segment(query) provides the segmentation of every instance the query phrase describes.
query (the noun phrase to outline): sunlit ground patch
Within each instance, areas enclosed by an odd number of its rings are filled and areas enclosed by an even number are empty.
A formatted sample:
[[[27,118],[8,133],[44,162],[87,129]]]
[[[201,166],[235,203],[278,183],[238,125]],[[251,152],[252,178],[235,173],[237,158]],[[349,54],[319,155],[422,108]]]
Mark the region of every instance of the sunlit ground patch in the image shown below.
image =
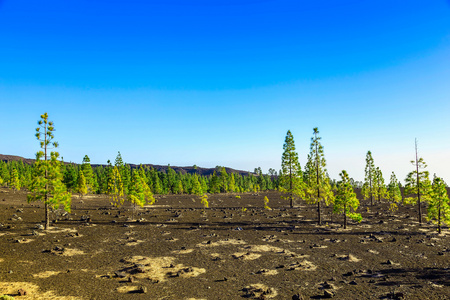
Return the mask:
[[[81,298],[70,296],[60,296],[56,295],[53,291],[42,292],[37,285],[27,282],[0,282],[0,288],[1,294],[8,295],[25,300],[44,300],[42,299],[49,300],[81,300]],[[18,290],[23,289],[28,293],[23,296],[18,296]]]

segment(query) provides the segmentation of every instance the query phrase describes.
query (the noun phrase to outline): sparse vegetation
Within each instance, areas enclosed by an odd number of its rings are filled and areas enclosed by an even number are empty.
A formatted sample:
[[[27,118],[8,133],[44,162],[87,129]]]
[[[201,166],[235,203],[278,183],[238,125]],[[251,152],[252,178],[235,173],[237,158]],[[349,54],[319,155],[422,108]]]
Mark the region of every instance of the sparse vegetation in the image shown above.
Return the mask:
[[[268,206],[269,200],[266,195],[264,198],[264,209],[270,210],[272,209]]]

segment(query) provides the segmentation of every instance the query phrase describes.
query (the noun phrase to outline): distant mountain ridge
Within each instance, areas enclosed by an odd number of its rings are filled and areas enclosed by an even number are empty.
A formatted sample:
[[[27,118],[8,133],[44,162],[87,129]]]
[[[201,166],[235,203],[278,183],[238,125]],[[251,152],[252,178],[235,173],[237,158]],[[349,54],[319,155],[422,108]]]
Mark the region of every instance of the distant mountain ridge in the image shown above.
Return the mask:
[[[170,166],[175,172],[188,173],[192,174],[196,173],[199,175],[205,176],[212,175],[215,171],[220,172],[214,168],[206,168],[190,166],[181,167],[177,166]],[[27,164],[33,164],[36,159],[31,159],[13,155],[8,155],[0,154],[0,161],[6,161],[4,162],[13,161],[22,161]],[[160,172],[166,172],[168,168],[168,165],[141,164],[144,166],[150,167],[155,169]],[[253,172],[246,171],[233,169],[231,168],[225,167],[227,173],[237,173],[241,175],[248,175],[249,173],[253,174]],[[103,166],[105,168],[106,164],[91,164],[92,167]],[[140,167],[139,165],[133,164],[129,164],[132,169]],[[68,161],[64,163],[69,163]]]

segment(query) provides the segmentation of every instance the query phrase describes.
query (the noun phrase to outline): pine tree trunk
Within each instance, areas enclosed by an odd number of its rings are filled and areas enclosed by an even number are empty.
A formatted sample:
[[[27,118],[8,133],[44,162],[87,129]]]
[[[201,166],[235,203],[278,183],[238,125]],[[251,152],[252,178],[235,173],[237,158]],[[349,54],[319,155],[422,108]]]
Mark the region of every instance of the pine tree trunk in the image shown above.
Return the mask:
[[[292,172],[292,168],[290,165],[290,171],[289,169],[290,173],[290,208],[293,208],[293,187]]]
[[[49,216],[48,197],[48,183],[46,183],[45,190],[45,198],[44,196],[45,204],[45,230],[48,230],[49,228]],[[44,152],[45,158],[44,156],[45,162],[45,179],[48,180],[48,167],[49,167],[47,163],[47,126],[45,126],[44,144],[45,146]]]
[[[440,235],[441,231],[441,207],[439,204],[438,215],[438,232]]]
[[[45,230],[48,230],[49,228],[49,209],[47,201],[47,196],[46,194],[45,207]]]
[[[346,210],[346,206],[344,203],[344,229],[347,229],[347,219]]]
[[[421,202],[420,199],[420,190],[419,173],[418,157],[417,152],[417,140],[416,143],[415,147],[416,153],[416,166],[417,184],[417,190],[418,204],[419,222],[421,225],[422,221]]]
[[[320,201],[318,201],[318,225],[321,225],[321,208]]]

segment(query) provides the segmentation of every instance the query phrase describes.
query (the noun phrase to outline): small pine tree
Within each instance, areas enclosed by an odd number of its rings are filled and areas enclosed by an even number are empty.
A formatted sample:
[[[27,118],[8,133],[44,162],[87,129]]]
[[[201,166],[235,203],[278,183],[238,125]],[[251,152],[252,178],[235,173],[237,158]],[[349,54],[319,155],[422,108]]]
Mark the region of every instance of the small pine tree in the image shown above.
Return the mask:
[[[219,178],[216,173],[216,171],[214,171],[212,175],[211,174],[209,189],[211,193],[219,193],[220,191],[220,183]]]
[[[202,213],[205,214],[206,214],[206,213],[205,209],[210,207],[209,206],[208,198],[207,194],[204,194],[200,197],[201,203],[203,206],[203,208]]]
[[[197,174],[193,174],[195,175],[192,178],[192,185],[191,194],[198,195],[198,196],[202,195],[203,191],[202,190],[201,183],[200,185],[199,179]]]
[[[141,207],[148,203],[151,205],[154,204],[155,200],[152,193],[145,180],[140,175],[138,171],[133,172],[131,185],[127,198],[134,206],[132,217],[134,220],[134,211],[137,205]]]
[[[433,180],[432,189],[430,194],[430,198],[428,203],[427,216],[428,220],[432,221],[438,225],[438,232],[441,233],[441,224],[450,224],[450,200],[447,192],[446,185],[443,179],[435,175]]]
[[[387,193],[387,200],[389,201],[390,205],[390,210],[395,212],[398,208],[398,204],[402,201],[402,196],[398,181],[396,177],[394,172],[393,171],[390,178],[390,182],[388,186]]]
[[[220,170],[219,180],[220,182],[219,184],[220,188],[220,192],[224,192],[224,193],[228,192],[228,179],[229,177],[226,171],[225,167],[221,167]]]
[[[357,213],[351,212],[351,210],[356,211],[359,206],[359,201],[357,198],[352,186],[350,182],[349,176],[344,169],[340,174],[342,180],[338,183],[337,194],[335,199],[333,213],[343,213],[344,219],[344,229],[348,228],[347,227],[347,216],[356,221],[361,222],[362,219],[361,214]]]
[[[264,209],[270,210],[272,209],[268,206],[269,200],[267,196],[265,196],[264,199]]]
[[[21,186],[19,178],[19,176],[18,172],[14,166],[13,166],[11,171],[10,180],[10,187],[14,192],[15,194],[15,191],[20,191]]]
[[[108,175],[107,186],[107,193],[109,196],[111,200],[111,204],[117,207],[120,207],[124,202],[124,194],[122,181],[121,176],[117,167],[118,166],[113,166],[115,167],[111,167]]]
[[[86,179],[82,171],[80,170],[78,178],[77,190],[80,197],[81,199],[82,197],[82,196],[87,194],[88,190],[86,182]]]
[[[87,193],[95,193],[95,183],[94,176],[92,168],[90,164],[90,158],[86,155],[85,155],[82,161],[81,170],[85,179],[87,191]]]
[[[228,190],[230,192],[234,192],[236,191],[235,178],[234,173],[232,173],[229,175],[229,179]]]
[[[183,186],[182,181],[178,179],[177,181],[176,179],[176,183],[174,189],[174,193],[177,194],[183,194]]]

